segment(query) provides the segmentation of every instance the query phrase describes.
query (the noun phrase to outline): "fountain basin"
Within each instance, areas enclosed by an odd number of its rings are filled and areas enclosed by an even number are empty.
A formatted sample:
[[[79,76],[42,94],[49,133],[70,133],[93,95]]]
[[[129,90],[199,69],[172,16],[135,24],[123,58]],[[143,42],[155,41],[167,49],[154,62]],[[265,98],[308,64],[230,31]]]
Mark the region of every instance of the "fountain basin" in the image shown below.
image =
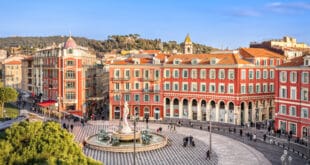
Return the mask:
[[[113,132],[113,136],[114,136],[120,139],[120,141],[133,141],[134,139],[139,140],[140,140],[141,136],[141,133],[138,131],[136,131],[135,135],[134,135],[133,131],[132,133],[124,134],[126,133]],[[135,136],[135,138],[133,137]]]
[[[119,145],[115,146],[111,146],[113,145],[107,140],[108,141],[99,141],[97,138],[97,134],[85,138],[86,146],[87,147],[92,149],[105,151],[114,152],[124,152],[122,153],[130,152],[134,152],[134,142],[132,141],[127,140],[121,141]],[[167,141],[168,141],[167,137],[164,136],[160,134],[154,133],[150,133],[152,136],[150,143],[151,144],[142,144],[140,140],[136,142],[135,152],[141,152],[159,149],[167,145]],[[122,136],[126,135],[127,134],[122,134]],[[122,137],[125,139],[128,137]],[[113,135],[115,135],[114,132]],[[137,136],[138,132],[136,135]],[[141,138],[141,133],[140,136]]]

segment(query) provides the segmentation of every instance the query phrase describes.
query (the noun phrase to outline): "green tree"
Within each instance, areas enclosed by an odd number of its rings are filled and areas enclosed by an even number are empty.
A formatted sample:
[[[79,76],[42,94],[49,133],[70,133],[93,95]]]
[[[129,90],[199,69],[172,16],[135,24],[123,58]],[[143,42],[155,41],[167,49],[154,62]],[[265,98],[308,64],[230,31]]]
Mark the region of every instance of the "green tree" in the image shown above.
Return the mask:
[[[10,128],[6,130],[4,135],[0,141],[0,164],[67,164],[76,164],[81,165],[94,164],[102,164],[84,155],[81,148],[74,141],[74,137],[72,134],[61,128],[60,124],[53,122],[22,122],[18,124],[15,124]]]
[[[9,87],[0,87],[0,107],[1,105],[0,110],[0,118],[3,118],[4,116],[4,103],[8,102],[12,102],[16,101],[18,96],[18,92],[13,88]]]

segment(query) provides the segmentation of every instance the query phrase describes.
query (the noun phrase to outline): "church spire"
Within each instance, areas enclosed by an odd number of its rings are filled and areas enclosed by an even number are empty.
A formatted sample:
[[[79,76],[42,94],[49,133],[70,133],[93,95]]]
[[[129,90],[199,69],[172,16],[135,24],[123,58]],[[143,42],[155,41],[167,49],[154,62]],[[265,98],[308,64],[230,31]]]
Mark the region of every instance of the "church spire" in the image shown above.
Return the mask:
[[[184,42],[184,54],[193,54],[193,45],[189,35],[188,33],[187,35]]]

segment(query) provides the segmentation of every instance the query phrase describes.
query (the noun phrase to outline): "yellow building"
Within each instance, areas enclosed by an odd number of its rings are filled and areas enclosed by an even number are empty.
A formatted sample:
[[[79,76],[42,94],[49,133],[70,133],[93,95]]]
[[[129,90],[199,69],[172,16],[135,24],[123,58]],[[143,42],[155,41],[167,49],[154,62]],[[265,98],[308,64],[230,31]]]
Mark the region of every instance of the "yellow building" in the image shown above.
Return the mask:
[[[284,35],[283,39],[277,40],[270,40],[269,43],[271,47],[287,47],[296,48],[300,48],[304,49],[305,48],[309,48],[309,46],[307,44],[303,43],[297,43],[297,42],[296,38],[285,36]]]

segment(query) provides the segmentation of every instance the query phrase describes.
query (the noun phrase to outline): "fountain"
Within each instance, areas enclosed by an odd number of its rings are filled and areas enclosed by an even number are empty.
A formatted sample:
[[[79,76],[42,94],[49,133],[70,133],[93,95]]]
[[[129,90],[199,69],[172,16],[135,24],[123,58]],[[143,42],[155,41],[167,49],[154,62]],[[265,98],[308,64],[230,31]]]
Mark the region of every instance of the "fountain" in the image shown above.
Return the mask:
[[[136,147],[135,151],[138,152],[154,150],[160,148],[164,147],[167,143],[167,137],[160,134],[151,132],[148,130],[144,130],[140,131],[132,130],[129,125],[127,119],[129,112],[128,103],[125,101],[124,108],[122,127],[117,131],[109,132],[105,130],[100,130],[100,132],[85,139],[86,147],[99,150],[114,152],[134,152],[133,145],[136,141]]]

